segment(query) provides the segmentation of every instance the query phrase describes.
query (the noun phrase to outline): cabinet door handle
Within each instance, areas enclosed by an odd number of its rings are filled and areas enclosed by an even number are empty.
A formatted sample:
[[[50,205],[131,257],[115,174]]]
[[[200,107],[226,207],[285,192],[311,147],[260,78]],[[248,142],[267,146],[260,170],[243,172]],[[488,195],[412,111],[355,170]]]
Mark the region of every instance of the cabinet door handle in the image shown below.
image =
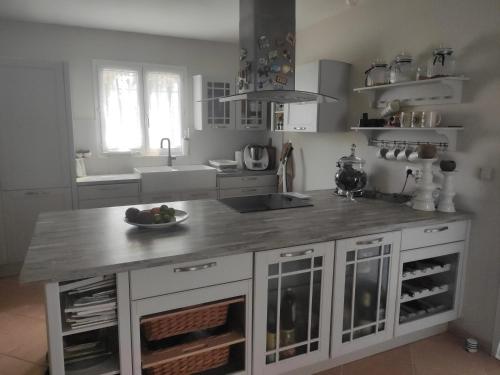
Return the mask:
[[[442,232],[447,230],[450,228],[447,226],[442,226],[444,227],[433,228],[429,228],[424,230],[424,233],[431,233]]]
[[[215,262],[209,262],[211,263],[207,263],[198,265],[184,267],[174,268],[174,272],[176,273],[181,272],[188,272],[202,270],[212,268],[216,266],[218,264]]]
[[[305,130],[308,128],[304,127],[293,127],[294,130]]]
[[[379,237],[381,238],[377,238],[368,240],[357,241],[356,244],[359,245],[372,245],[380,243],[383,241],[383,237]]]
[[[314,249],[307,249],[307,250],[292,252],[288,252],[280,254],[281,257],[294,257],[306,255],[311,254],[314,252]]]

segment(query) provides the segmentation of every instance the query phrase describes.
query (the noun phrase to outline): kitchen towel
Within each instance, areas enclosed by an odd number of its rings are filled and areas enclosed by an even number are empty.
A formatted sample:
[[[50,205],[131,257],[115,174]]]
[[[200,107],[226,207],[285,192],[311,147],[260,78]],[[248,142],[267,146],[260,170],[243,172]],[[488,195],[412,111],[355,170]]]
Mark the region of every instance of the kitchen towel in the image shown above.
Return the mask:
[[[278,192],[286,192],[293,191],[294,168],[293,151],[293,147],[291,142],[286,142],[288,143],[283,144],[282,150],[280,158],[280,164],[277,173],[279,177],[278,186]]]

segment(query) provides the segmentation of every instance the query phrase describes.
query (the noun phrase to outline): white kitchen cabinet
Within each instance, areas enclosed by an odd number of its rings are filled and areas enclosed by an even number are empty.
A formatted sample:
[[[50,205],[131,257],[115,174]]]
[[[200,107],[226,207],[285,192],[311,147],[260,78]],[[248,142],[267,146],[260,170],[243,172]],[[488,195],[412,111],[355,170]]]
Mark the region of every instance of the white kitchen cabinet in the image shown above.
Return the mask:
[[[273,374],[282,373],[328,359],[329,351],[333,264],[335,246],[332,242],[261,252],[255,254],[254,291],[254,331],[253,364],[254,374]]]
[[[181,360],[214,349],[213,342],[219,340],[221,347],[229,347],[228,363],[214,372],[224,374],[252,374],[251,365],[251,351],[252,335],[251,331],[252,317],[252,283],[250,279],[234,282],[132,301],[131,309],[132,350],[133,375],[141,375],[144,367],[151,363],[152,354],[159,364],[169,356],[171,361]],[[204,310],[216,305],[223,305],[229,303],[225,323],[219,326],[215,330],[198,330],[192,325],[176,335],[169,338],[167,345],[158,350],[146,349],[148,321],[168,318],[169,315],[177,316],[178,322],[183,314],[189,314],[200,309]],[[183,272],[195,275],[199,270],[187,270]],[[192,334],[202,333],[196,337]],[[173,373],[168,371],[164,373]]]
[[[241,130],[262,130],[260,131],[267,130],[267,104],[263,102],[252,101],[242,100],[234,103],[236,110],[236,129]]]
[[[235,107],[233,103],[229,102],[221,103],[216,98],[230,95],[234,90],[234,85],[232,78],[219,78],[207,77],[200,75],[195,75],[193,78],[193,95],[194,101],[193,105],[194,113],[194,126],[196,130],[203,130],[208,128],[215,129],[235,129]]]
[[[328,60],[319,60],[319,61],[297,66],[296,69],[296,80],[295,84],[296,90],[300,90],[314,92],[334,97],[339,100],[334,103],[300,103],[286,104],[284,107],[284,125],[283,130],[293,132],[321,132],[342,131],[346,131],[346,126],[348,107],[350,71],[351,65],[343,62]]]
[[[231,177],[232,176],[217,176],[218,195],[219,199],[244,196],[247,196],[276,193],[277,191],[277,176],[274,174],[258,175],[247,175]]]
[[[217,199],[217,192],[214,188],[213,190],[200,190],[181,192],[180,195],[180,199],[183,200],[191,200],[212,199]]]
[[[55,211],[70,210],[72,207],[71,189],[67,188],[61,188],[57,189],[43,189],[11,191],[3,191],[2,198],[4,210],[4,224],[7,247],[7,263],[13,263],[22,262],[29,246],[37,218],[39,213],[49,211]]]
[[[106,207],[137,204],[140,202],[139,195],[139,182],[131,182],[129,183],[125,183],[86,185],[78,186],[78,206],[80,209]]]
[[[334,277],[333,309],[331,357],[336,357],[388,340],[393,337],[398,279],[398,273],[401,232],[389,232],[337,241]]]
[[[69,187],[71,183],[70,161],[69,157],[71,150],[70,134],[68,128],[68,119],[63,65],[58,63],[35,63],[0,61],[0,102],[2,106],[0,113],[0,173],[1,190],[37,189]]]
[[[172,202],[181,200],[181,193],[176,192],[173,192],[169,193],[161,193],[145,194],[141,194],[140,197],[140,202],[144,204],[153,203]]]
[[[399,336],[458,319],[462,292],[463,264],[463,255],[465,251],[465,241],[460,241],[401,252],[398,290],[397,295],[397,302],[395,335]]]

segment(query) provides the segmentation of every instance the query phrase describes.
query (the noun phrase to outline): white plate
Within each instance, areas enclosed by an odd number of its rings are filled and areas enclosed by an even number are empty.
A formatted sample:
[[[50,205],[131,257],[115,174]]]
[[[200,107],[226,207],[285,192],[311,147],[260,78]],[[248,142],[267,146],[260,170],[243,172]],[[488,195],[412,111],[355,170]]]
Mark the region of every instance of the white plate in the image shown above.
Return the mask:
[[[140,228],[157,229],[162,229],[170,227],[178,224],[188,219],[189,215],[187,212],[180,210],[175,209],[175,221],[172,221],[168,223],[154,224],[143,224],[135,223],[128,221],[125,217],[124,220],[127,224],[135,226]]]

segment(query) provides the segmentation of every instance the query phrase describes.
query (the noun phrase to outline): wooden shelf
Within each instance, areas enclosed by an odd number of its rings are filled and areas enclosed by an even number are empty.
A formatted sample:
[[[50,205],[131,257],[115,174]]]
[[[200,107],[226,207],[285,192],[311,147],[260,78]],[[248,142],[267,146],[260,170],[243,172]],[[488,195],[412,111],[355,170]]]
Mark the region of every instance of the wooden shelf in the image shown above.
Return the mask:
[[[402,276],[402,280],[409,280],[422,277],[433,275],[450,271],[451,269],[451,264],[446,264],[442,267],[438,266],[432,268],[430,267],[412,272],[403,272]]]
[[[424,289],[420,292],[419,293],[415,293],[413,297],[411,297],[407,295],[400,298],[400,303],[403,303],[428,297],[447,292],[449,290],[449,286],[446,284],[439,286],[434,290]]]
[[[355,88],[354,92],[361,93],[369,95],[370,101],[370,106],[376,108],[383,108],[389,102],[393,100],[399,100],[402,106],[434,105],[439,104],[457,104],[462,102],[462,96],[463,82],[470,79],[462,76],[455,76],[453,77],[444,77],[382,85],[367,87]]]
[[[360,132],[366,135],[369,141],[379,136],[383,133],[392,137],[383,140],[400,142],[401,143],[406,141],[428,143],[448,143],[448,150],[453,151],[457,150],[457,133],[464,130],[464,126],[447,126],[431,128],[412,128],[390,127],[360,127],[354,126],[350,128],[353,131]],[[444,136],[445,139],[436,141],[436,136]]]
[[[462,76],[451,76],[449,77],[445,77],[426,79],[414,81],[409,81],[390,84],[380,85],[373,86],[367,87],[354,88],[353,91],[358,92],[363,92],[381,90],[386,90],[397,87],[421,86],[424,85],[440,83],[445,83],[453,81],[466,81],[470,79],[470,78]]]
[[[65,336],[77,334],[91,331],[98,330],[105,328],[116,326],[118,325],[118,320],[113,322],[104,323],[80,328],[72,329],[65,323],[63,323],[63,327],[62,336]]]
[[[65,367],[65,371],[66,375],[86,375],[90,374],[101,375],[111,375],[120,374],[120,370],[119,363],[117,356],[112,356],[102,361],[96,361],[90,360],[79,363],[72,364]]]
[[[219,335],[212,336],[189,343],[177,345],[166,349],[154,351],[149,351],[143,350],[142,359],[142,368],[145,369],[157,366],[157,365],[204,352],[245,342],[245,338],[241,333],[235,332],[231,332]]]

